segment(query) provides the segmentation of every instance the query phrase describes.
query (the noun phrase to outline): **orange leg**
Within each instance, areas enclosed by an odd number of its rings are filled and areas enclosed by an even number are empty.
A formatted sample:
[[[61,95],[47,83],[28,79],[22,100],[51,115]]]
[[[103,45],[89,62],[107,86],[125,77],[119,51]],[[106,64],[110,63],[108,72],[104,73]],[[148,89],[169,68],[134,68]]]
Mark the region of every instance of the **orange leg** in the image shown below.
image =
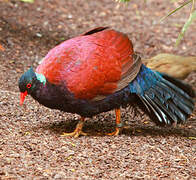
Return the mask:
[[[64,133],[60,136],[71,136],[76,138],[81,135],[87,136],[86,135],[88,134],[86,133],[85,133],[82,131],[83,125],[85,121],[84,122],[85,118],[83,117],[81,117],[81,118],[77,125],[76,126],[75,130],[71,133]]]
[[[122,130],[122,126],[123,126],[121,122],[121,113],[120,108],[116,109],[115,108],[116,122],[116,127],[115,131],[111,133],[107,133],[107,135],[112,135],[110,136],[114,135],[117,136],[120,132]]]

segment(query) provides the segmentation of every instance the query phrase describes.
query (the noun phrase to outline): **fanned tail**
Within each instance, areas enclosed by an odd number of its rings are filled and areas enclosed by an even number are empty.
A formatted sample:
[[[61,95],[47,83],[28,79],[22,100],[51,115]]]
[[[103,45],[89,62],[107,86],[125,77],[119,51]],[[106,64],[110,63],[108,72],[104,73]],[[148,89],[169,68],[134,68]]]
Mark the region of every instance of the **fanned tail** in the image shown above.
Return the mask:
[[[191,87],[191,86],[181,81],[164,74],[159,73],[151,70],[143,65],[140,70],[140,71],[134,81],[131,82],[129,86],[131,93],[136,93],[137,95],[146,107],[149,113],[156,115],[154,121],[160,124],[165,124],[169,125],[173,123],[181,123],[185,122],[194,109],[194,100],[191,98],[195,96],[195,93]]]

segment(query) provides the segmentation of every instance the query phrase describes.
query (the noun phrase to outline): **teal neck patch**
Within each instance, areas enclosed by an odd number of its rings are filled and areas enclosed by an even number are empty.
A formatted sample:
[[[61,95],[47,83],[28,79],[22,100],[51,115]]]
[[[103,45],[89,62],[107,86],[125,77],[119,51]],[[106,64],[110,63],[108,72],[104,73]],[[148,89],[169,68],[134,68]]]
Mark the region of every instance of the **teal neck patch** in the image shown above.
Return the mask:
[[[41,74],[35,73],[38,80],[44,85],[46,84],[46,80],[45,76]]]

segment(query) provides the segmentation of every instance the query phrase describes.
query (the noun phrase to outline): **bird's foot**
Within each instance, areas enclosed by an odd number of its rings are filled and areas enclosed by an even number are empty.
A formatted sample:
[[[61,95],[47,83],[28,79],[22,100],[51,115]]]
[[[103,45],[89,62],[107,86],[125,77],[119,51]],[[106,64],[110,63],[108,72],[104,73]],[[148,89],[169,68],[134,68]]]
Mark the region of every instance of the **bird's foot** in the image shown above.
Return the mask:
[[[115,136],[119,135],[120,131],[120,129],[118,128],[116,128],[115,131],[114,131],[110,133],[106,133],[106,135],[111,136]]]
[[[80,135],[87,136],[88,134],[82,131],[82,129],[84,121],[79,121],[77,125],[75,130],[73,132],[69,133],[64,133],[60,136],[70,136],[76,138],[80,136]]]
[[[106,135],[111,136],[115,136],[119,135],[119,134],[123,129],[124,127],[122,123],[116,124],[117,127],[114,129],[116,130],[110,133],[106,133]]]
[[[70,136],[76,138],[80,136],[80,135],[87,136],[88,134],[82,131],[78,131],[74,130],[74,132],[69,133],[65,133],[65,132],[60,136]]]

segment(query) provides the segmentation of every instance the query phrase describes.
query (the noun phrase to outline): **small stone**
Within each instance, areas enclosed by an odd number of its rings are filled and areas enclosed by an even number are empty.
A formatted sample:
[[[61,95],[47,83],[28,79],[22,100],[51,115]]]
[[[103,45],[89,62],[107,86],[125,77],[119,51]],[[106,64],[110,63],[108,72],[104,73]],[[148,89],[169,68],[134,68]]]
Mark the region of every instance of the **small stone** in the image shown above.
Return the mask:
[[[73,16],[70,14],[68,14],[67,18],[71,19]]]
[[[40,33],[36,33],[37,38],[38,37],[42,37],[42,34]]]

